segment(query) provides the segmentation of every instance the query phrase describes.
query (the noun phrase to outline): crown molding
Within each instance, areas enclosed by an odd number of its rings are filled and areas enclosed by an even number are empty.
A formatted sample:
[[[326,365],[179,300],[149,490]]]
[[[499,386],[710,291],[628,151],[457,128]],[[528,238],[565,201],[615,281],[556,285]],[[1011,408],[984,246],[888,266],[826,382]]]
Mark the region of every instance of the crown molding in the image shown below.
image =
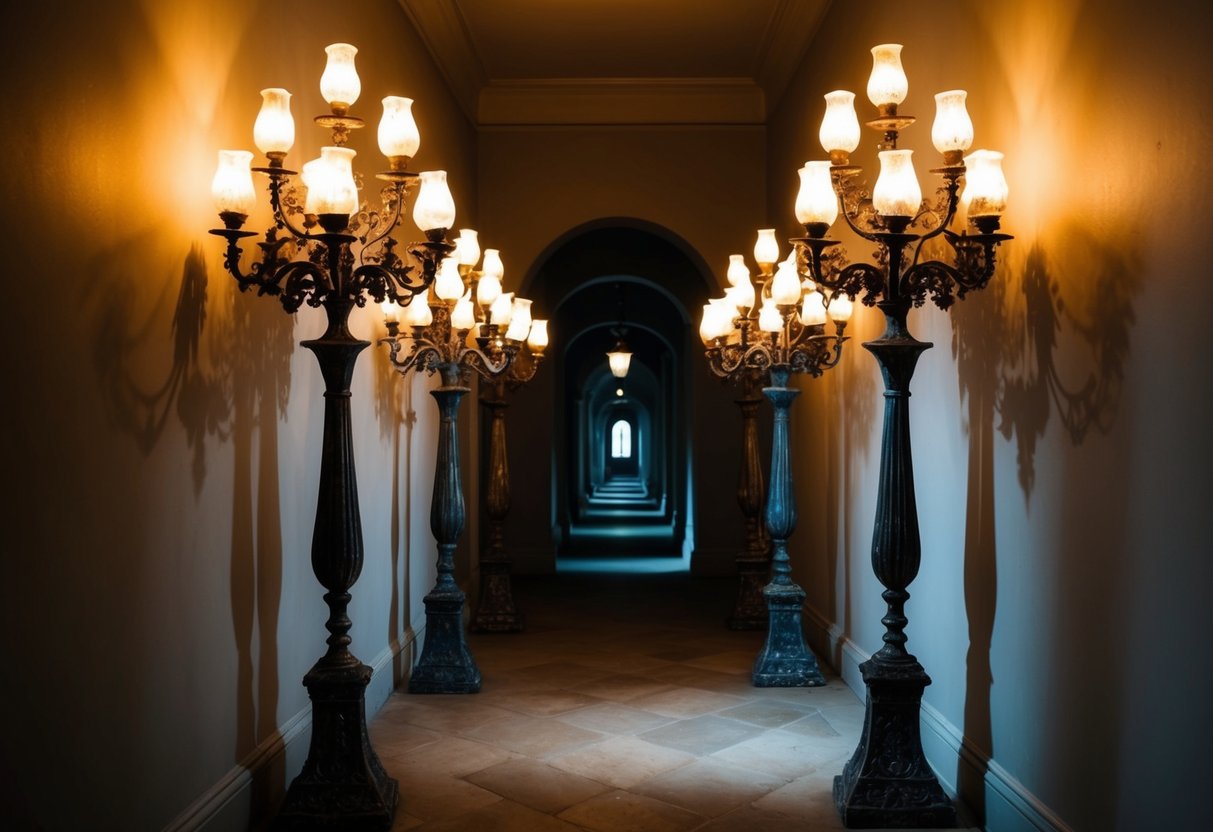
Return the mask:
[[[397,0],[429,52],[433,62],[443,76],[452,93],[469,119],[475,123],[480,92],[488,82],[488,77],[469,30],[457,3],[446,0]]]
[[[777,107],[794,75],[799,68],[818,29],[830,6],[830,2],[806,3],[795,0],[782,0],[772,14],[762,45],[755,57],[753,76],[766,93],[767,116]]]
[[[482,126],[557,125],[598,125],[763,124],[766,114],[764,90],[749,78],[623,78],[619,79],[528,79],[490,82],[480,93],[476,122]]]

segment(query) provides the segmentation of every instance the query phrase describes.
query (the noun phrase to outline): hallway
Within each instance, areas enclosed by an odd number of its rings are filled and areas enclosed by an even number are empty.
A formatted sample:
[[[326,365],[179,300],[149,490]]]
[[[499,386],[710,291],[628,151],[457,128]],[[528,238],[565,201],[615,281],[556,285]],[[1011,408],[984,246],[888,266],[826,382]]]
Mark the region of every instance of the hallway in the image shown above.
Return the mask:
[[[763,689],[751,687],[748,673],[764,634],[728,631],[723,625],[735,590],[732,580],[691,578],[687,575],[566,574],[514,578],[516,600],[528,617],[527,632],[516,635],[471,635],[469,641],[484,678],[482,693],[469,696],[423,696],[394,693],[370,725],[371,740],[389,773],[400,781],[401,803],[393,829],[541,832],[578,829],[606,832],[698,830],[760,832],[842,829],[831,799],[832,780],[854,748],[863,718],[863,703],[834,675],[825,688]]]

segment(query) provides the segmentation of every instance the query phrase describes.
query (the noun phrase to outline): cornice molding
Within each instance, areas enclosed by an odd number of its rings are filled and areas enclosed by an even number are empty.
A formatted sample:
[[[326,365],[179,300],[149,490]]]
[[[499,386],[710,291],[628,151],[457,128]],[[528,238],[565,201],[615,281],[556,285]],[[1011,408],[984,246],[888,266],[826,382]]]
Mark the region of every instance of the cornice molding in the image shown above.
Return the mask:
[[[752,75],[765,91],[767,116],[777,107],[794,75],[799,68],[816,33],[830,6],[829,2],[819,4],[798,2],[798,0],[782,0],[769,21],[763,44],[756,56]]]
[[[435,65],[442,74],[449,88],[468,118],[475,124],[480,91],[488,84],[488,77],[469,30],[457,3],[446,0],[397,0],[425,45]]]

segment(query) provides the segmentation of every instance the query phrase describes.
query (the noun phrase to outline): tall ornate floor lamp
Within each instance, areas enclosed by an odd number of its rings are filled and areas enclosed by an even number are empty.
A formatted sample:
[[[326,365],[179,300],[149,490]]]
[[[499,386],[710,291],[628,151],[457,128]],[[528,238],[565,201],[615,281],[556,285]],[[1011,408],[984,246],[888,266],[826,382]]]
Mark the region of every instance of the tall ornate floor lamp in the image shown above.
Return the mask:
[[[389,312],[387,343],[394,368],[404,377],[412,370],[440,374],[442,385],[433,391],[441,416],[430,522],[438,550],[436,585],[425,597],[427,628],[423,649],[408,683],[409,693],[475,693],[481,689],[481,676],[465,640],[461,612],[466,596],[454,580],[454,551],[466,521],[458,454],[457,421],[459,403],[467,392],[472,371],[491,382],[509,369],[524,342],[535,357],[541,354],[547,343],[546,321],[531,321],[530,301],[500,291],[499,277],[474,272],[467,263],[475,264],[480,252],[473,233],[463,232],[455,255],[443,259],[433,284],[433,301],[428,290],[405,311],[402,323]]]
[[[508,407],[508,395],[534,378],[542,358],[541,352],[521,352],[508,370],[481,388],[480,401],[489,411],[490,422],[488,459],[489,475],[485,496],[488,521],[488,542],[480,557],[480,596],[471,629],[478,632],[522,632],[525,627],[525,615],[517,609],[512,592],[511,560],[504,543],[504,523],[510,508],[510,484],[506,438],[505,412]],[[541,338],[546,346],[547,333],[545,329]]]
[[[796,512],[792,489],[788,426],[789,409],[799,391],[787,385],[792,371],[817,376],[839,361],[852,302],[843,295],[828,298],[816,284],[802,284],[793,256],[781,263],[771,276],[779,253],[773,229],[760,230],[754,256],[761,270],[756,287],[748,272],[729,276],[731,284],[725,295],[705,305],[700,331],[711,370],[724,379],[750,372],[770,372],[770,386],[763,390],[775,410],[769,490],[764,519],[773,547],[771,578],[763,590],[769,618],[766,642],[755,662],[751,680],[756,687],[816,686],[825,684],[816,659],[805,644],[800,615],[806,593],[792,580],[786,542],[795,528]],[[834,321],[835,335],[825,334],[827,316]]]
[[[411,245],[407,251],[422,266],[420,275],[402,261],[389,234],[399,225],[408,190],[417,175],[404,170],[420,141],[407,98],[385,98],[378,140],[390,168],[376,176],[386,182],[379,211],[361,208],[351,165],[355,152],[344,146],[350,130],[364,126],[362,120],[348,114],[361,89],[353,62],[356,49],[346,43],[327,46],[328,60],[320,85],[331,112],[314,120],[332,131],[333,145],[302,167],[306,198],[291,184],[296,173],[283,165],[295,137],[287,90],[266,88],[254,129],[254,141],[267,158],[266,166],[250,169],[251,151],[221,151],[212,189],[224,227],[210,232],[227,239],[224,264],[242,291],[255,288],[258,294],[276,296],[287,312],[296,312],[303,303],[326,310],[328,327],[319,338],[302,342],[317,358],[326,387],[319,493],[311,551],[312,566],[329,608],[327,651],[303,678],[313,707],[310,749],[300,774],[291,782],[277,822],[280,829],[390,829],[398,801],[398,782],[387,776],[367,737],[364,693],[373,671],[350,652],[348,605],[364,559],[351,427],[350,386],[357,355],[370,343],[352,336],[347,324],[352,307],[365,305],[367,297],[406,305],[434,279],[444,228],[419,222],[429,241]],[[247,273],[241,269],[241,240],[257,234],[242,229],[256,201],[251,169],[267,176],[274,223],[258,244],[262,255]],[[417,198],[415,218],[436,195],[425,188]],[[443,171],[421,175],[446,181]]]
[[[908,403],[910,381],[920,354],[932,345],[913,338],[907,327],[908,310],[930,298],[943,310],[968,291],[984,287],[994,273],[996,247],[1011,237],[997,232],[1008,194],[999,153],[979,149],[964,157],[973,140],[973,127],[965,108],[965,91],[939,92],[931,139],[943,157],[943,166],[934,170],[943,180],[934,204],[924,204],[908,150],[896,149],[898,134],[916,119],[897,113],[909,87],[900,60],[900,44],[877,45],[867,92],[879,115],[867,124],[883,135],[878,147],[881,170],[870,197],[855,180],[860,168],[849,164],[849,154],[859,145],[860,129],[850,91],[829,92],[820,138],[832,161],[809,162],[802,170],[796,213],[807,235],[794,241],[801,272],[817,283],[881,309],[887,322],[884,335],[863,345],[877,358],[885,383],[885,409],[877,506],[871,560],[888,606],[882,648],[860,667],[867,689],[865,724],[857,749],[834,784],[834,799],[847,827],[935,827],[955,824],[955,811],[923,755],[919,727],[921,696],[930,679],[906,646],[904,606],[920,564],[921,551],[913,482]],[[846,265],[826,252],[838,242],[825,238],[840,209],[850,230],[878,246],[877,265],[859,262]],[[968,228],[958,232],[951,229],[961,204],[967,206]],[[937,249],[950,249],[950,262],[930,258]],[[957,197],[962,177],[966,186],[963,196]],[[933,239],[943,244],[934,249],[926,246]]]

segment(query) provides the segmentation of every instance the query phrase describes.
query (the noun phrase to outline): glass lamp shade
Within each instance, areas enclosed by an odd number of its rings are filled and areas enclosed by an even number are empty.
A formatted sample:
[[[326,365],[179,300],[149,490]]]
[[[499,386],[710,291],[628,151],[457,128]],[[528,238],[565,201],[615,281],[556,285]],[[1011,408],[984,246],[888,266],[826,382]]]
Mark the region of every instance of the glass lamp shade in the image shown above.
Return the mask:
[[[451,315],[451,327],[457,330],[466,331],[471,329],[476,325],[474,309],[469,290],[456,302]]]
[[[765,298],[759,313],[759,329],[764,332],[772,333],[781,331],[783,327],[783,319],[777,307],[771,298]]]
[[[630,368],[630,362],[632,357],[632,353],[621,339],[616,344],[614,349],[607,353],[609,367],[613,376],[617,378],[622,378],[626,377]]]
[[[478,233],[473,229],[460,229],[460,235],[456,242],[456,249],[455,254],[461,266],[474,267],[480,258],[481,251],[478,239]]]
[[[701,320],[699,327],[699,333],[701,340],[705,346],[709,345],[715,336],[713,335],[714,323],[713,318],[714,316],[712,304],[703,304]]]
[[[779,248],[774,229],[760,229],[754,249],[754,257],[757,264],[769,266],[779,261]]]
[[[482,265],[482,274],[493,277],[500,281],[504,274],[504,265],[498,249],[486,249],[484,253],[484,261]]]
[[[1000,216],[1006,211],[1009,189],[1001,165],[1004,156],[1002,152],[987,150],[976,150],[964,159],[966,167],[965,176],[966,184],[961,200],[966,204],[969,217]]]
[[[879,152],[881,170],[873,190],[873,205],[880,214],[887,217],[913,217],[918,213],[922,199],[921,190],[913,167],[911,150],[887,150]]]
[[[421,185],[413,208],[413,219],[418,228],[424,231],[452,228],[455,216],[455,204],[447,183],[445,170],[420,172]]]
[[[728,257],[730,261],[726,274],[727,282],[732,286],[736,286],[750,282],[750,273],[745,264],[743,255],[739,254],[733,254]]]
[[[828,310],[829,317],[833,320],[844,322],[849,321],[853,311],[853,303],[846,295],[840,294],[836,294],[831,298]]]
[[[399,305],[391,299],[380,302],[380,307],[386,322],[394,322],[398,320],[400,309]]]
[[[703,306],[703,316],[700,323],[699,334],[705,346],[710,344],[714,339],[726,337],[733,330],[732,317],[732,307],[721,299],[713,299]]]
[[[860,126],[854,105],[855,93],[843,90],[836,90],[824,95],[827,105],[819,131],[819,138],[824,149],[831,154],[838,153],[848,154],[856,149],[860,142]]]
[[[967,91],[961,90],[952,90],[935,94],[936,114],[932,129],[932,140],[936,149],[945,156],[952,155],[959,161],[959,154],[968,149],[972,145],[974,129],[966,108]]]
[[[800,280],[794,264],[784,261],[779,266],[771,283],[771,300],[777,305],[787,306],[796,304],[800,300],[801,292]]]
[[[532,322],[530,308],[532,300],[516,297],[513,301],[510,321],[506,334],[507,339],[521,342],[527,339]]]
[[[500,281],[495,277],[489,275],[485,275],[480,278],[477,284],[476,302],[483,307],[491,307],[501,293],[502,287]]]
[[[799,317],[801,324],[807,326],[824,324],[827,316],[824,301],[820,292],[814,292],[806,293],[802,303]]]
[[[428,286],[423,292],[415,296],[404,311],[404,323],[411,326],[427,327],[433,322],[433,315],[430,306],[430,290]]]
[[[361,92],[361,83],[355,68],[356,47],[345,43],[336,43],[327,46],[325,50],[328,56],[326,66],[320,80],[321,94],[334,110],[342,113],[355,103]]]
[[[353,214],[358,209],[358,194],[352,170],[352,161],[356,154],[355,150],[345,147],[330,146],[321,148],[321,157],[317,160],[313,160],[304,166],[304,182],[308,189],[305,205],[305,212],[313,214]]]
[[[387,96],[382,100],[383,112],[378,129],[378,142],[380,150],[389,159],[395,157],[413,157],[419,148],[420,139],[419,132],[411,110],[413,99],[396,96]]]
[[[501,293],[491,305],[490,310],[490,324],[502,327],[508,327],[512,316],[513,308],[513,293]]]
[[[287,90],[279,88],[269,88],[261,90],[263,101],[254,125],[254,143],[263,154],[287,154],[293,145],[295,137],[295,125],[289,108],[290,94]]]
[[[464,283],[458,272],[457,263],[454,257],[445,257],[441,262],[433,284],[435,296],[441,301],[456,301],[464,295]]]
[[[867,85],[867,93],[870,101],[879,108],[895,107],[904,101],[908,92],[908,80],[901,63],[902,44],[882,44],[872,48],[873,66]]]
[[[736,309],[738,314],[747,314],[754,305],[756,296],[754,287],[750,280],[744,282],[726,289],[725,296],[729,306]]]
[[[548,323],[547,319],[535,319],[532,322],[527,340],[527,344],[530,350],[534,353],[542,353],[546,348],[549,342]]]
[[[250,167],[253,156],[252,152],[243,150],[219,150],[217,167],[212,182],[212,194],[216,208],[221,213],[249,214],[255,204],[255,192]]]
[[[821,161],[809,161],[799,171],[801,185],[796,199],[795,208],[797,219],[802,225],[823,224],[828,228],[836,220],[838,212],[838,202],[833,188],[830,171],[831,166],[829,162]]]

